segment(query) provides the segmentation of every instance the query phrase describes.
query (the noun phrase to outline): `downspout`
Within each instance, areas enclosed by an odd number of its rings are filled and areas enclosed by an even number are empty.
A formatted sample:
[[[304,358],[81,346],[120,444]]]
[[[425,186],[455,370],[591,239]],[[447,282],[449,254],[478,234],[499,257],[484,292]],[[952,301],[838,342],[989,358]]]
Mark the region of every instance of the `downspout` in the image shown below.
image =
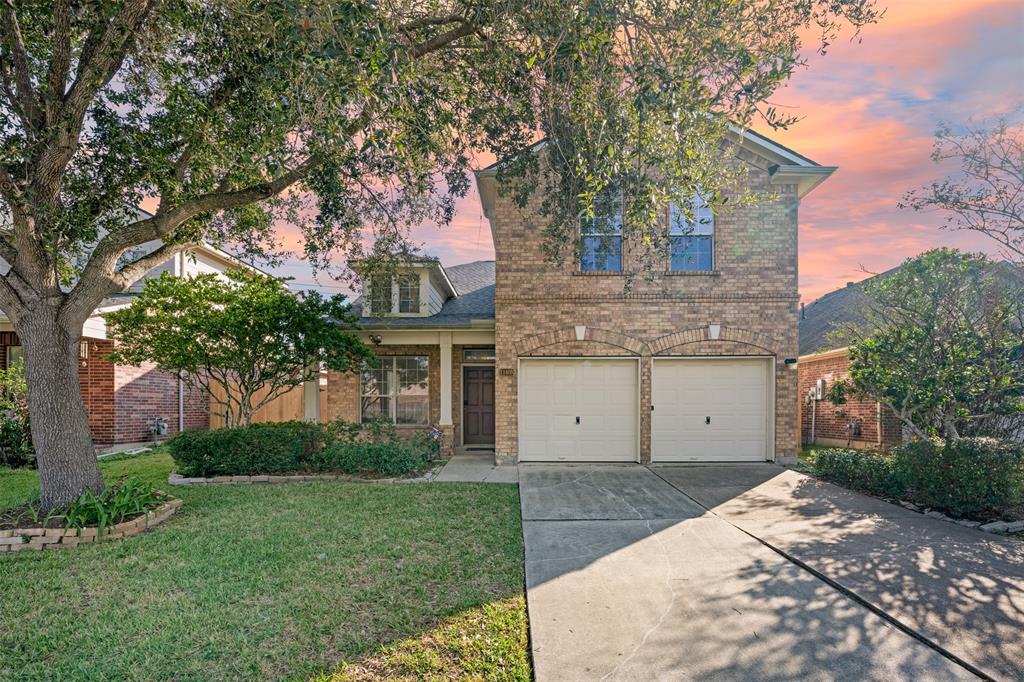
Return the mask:
[[[817,399],[814,397],[812,397],[812,413],[811,428],[810,441],[811,445],[816,444],[815,428],[816,430],[816,409]]]
[[[180,371],[178,377],[178,432],[180,433],[184,432],[185,428],[184,397],[184,384],[182,374]]]

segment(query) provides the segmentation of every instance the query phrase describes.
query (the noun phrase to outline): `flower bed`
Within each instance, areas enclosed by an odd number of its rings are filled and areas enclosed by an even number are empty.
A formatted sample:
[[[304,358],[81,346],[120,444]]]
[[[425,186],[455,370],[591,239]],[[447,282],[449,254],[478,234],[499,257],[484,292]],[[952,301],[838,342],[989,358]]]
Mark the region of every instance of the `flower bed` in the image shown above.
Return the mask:
[[[182,503],[180,499],[172,499],[134,518],[106,527],[102,531],[96,526],[88,526],[83,528],[43,527],[0,529],[0,552],[30,550],[58,549],[86,543],[101,542],[119,539],[136,535],[163,522],[175,513]]]

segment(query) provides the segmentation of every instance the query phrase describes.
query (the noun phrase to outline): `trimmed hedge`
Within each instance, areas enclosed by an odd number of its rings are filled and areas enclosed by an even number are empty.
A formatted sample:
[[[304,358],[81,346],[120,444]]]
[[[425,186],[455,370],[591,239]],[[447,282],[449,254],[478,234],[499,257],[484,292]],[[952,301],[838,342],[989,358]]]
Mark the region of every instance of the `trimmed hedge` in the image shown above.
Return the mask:
[[[292,422],[256,424],[238,428],[183,432],[171,439],[168,444],[179,474],[188,477],[200,477],[294,473],[333,472],[360,474],[400,475],[424,468],[439,453],[439,444],[424,433],[407,440],[398,437],[393,427],[376,424],[365,428],[360,425],[341,422],[323,425],[294,421]]]
[[[996,517],[1016,506],[1024,504],[1024,446],[992,439],[966,438],[949,443],[918,441],[897,447],[888,455],[845,449],[826,449],[818,452],[812,466],[814,472],[821,477],[847,487],[876,495],[906,499],[924,507],[935,509],[954,516]]]
[[[895,448],[892,454],[892,468],[894,476],[906,490],[910,499],[919,504],[938,509],[955,516],[999,516],[1002,511],[1015,505],[1024,504],[1024,445],[983,438],[966,438],[947,444],[924,441],[914,442]]]
[[[873,494],[892,497],[900,497],[903,493],[902,486],[893,474],[889,460],[884,456],[872,452],[838,448],[831,448],[817,452],[812,466],[815,473],[824,478],[843,486]]]

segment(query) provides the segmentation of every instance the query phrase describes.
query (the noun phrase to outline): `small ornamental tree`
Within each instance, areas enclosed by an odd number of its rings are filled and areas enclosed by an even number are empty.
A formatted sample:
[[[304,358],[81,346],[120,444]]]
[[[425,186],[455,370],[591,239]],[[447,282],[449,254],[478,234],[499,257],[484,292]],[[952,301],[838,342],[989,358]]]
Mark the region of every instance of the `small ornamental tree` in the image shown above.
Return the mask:
[[[109,337],[116,343],[111,358],[117,362],[136,365],[150,361],[162,370],[179,373],[186,383],[210,396],[213,411],[223,417],[227,426],[248,425],[257,409],[305,382],[318,379],[322,366],[339,371],[357,370],[364,361],[372,361],[372,354],[353,332],[356,319],[340,294],[327,299],[312,291],[298,296],[289,291],[281,280],[244,270],[229,271],[227,281],[209,273],[186,279],[165,274],[147,281],[143,292],[130,306],[106,315]],[[219,386],[219,391],[211,391],[211,385]]]
[[[1024,123],[1020,109],[1014,118],[1001,118],[976,124],[969,123],[962,126],[941,125],[936,134],[932,158],[937,163],[954,163],[959,167],[948,177],[905,195],[899,206],[919,211],[936,211],[944,215],[944,226],[949,229],[975,232],[998,242],[1003,257],[1024,267]]]
[[[205,240],[258,259],[273,259],[281,250],[276,221],[289,220],[301,235],[303,255],[314,267],[370,250],[392,253],[408,243],[409,227],[425,221],[448,224],[457,198],[468,193],[473,160],[492,157],[513,159],[501,167],[500,179],[518,178],[516,197],[543,191],[549,253],[556,259],[573,250],[579,218],[612,183],[626,190],[624,239],[665,243],[659,219],[670,200],[685,207],[698,189],[715,205],[737,166],[730,123],[743,130],[756,118],[778,127],[793,122],[766,103],[811,53],[823,51],[847,24],[854,32],[879,17],[874,0],[646,0],[461,0],[360,2],[356,0],[6,0],[0,6],[0,256],[11,268],[0,276],[0,304],[24,344],[33,440],[39,463],[42,508],[66,506],[86,488],[103,488],[79,387],[76,351],[84,324],[100,303],[192,244]],[[544,171],[526,149],[542,135],[548,139]],[[139,220],[135,207],[149,198],[154,214]]]
[[[863,322],[847,324],[838,330],[835,339],[849,345],[850,373],[848,380],[836,382],[829,389],[829,400],[840,405],[851,395],[869,398],[889,407],[918,439],[939,436],[950,440],[969,435],[1005,436],[1017,432],[1024,424],[1024,292],[1020,271],[1005,263],[995,263],[980,254],[967,254],[951,249],[936,249],[907,260],[895,273],[869,281],[863,289],[868,301]]]

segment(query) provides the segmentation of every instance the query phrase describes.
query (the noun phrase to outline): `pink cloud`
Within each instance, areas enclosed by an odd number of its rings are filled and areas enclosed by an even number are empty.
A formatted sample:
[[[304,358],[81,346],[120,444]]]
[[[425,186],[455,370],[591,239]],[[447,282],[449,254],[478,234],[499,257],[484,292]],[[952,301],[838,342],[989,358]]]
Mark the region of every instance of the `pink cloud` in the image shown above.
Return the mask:
[[[940,217],[900,210],[895,206],[902,194],[942,175],[946,169],[934,165],[929,158],[933,133],[940,119],[953,122],[1005,112],[1024,100],[1024,55],[1019,38],[1024,32],[1024,6],[1017,0],[882,0],[888,11],[880,23],[866,28],[858,42],[840,38],[824,56],[808,55],[810,67],[800,71],[773,99],[772,104],[803,119],[788,131],[760,131],[825,165],[837,165],[840,171],[805,199],[800,210],[800,290],[805,302],[867,275],[862,269],[881,272],[928,248],[945,245],[975,250],[990,249],[981,237],[940,230]],[[494,258],[489,229],[474,188],[457,206],[456,216],[449,226],[424,225],[413,231],[413,238],[446,264]],[[303,282],[313,282],[308,265],[297,258],[279,270]],[[301,236],[284,225],[281,236],[289,247],[301,252]],[[342,287],[323,278],[333,292]]]

